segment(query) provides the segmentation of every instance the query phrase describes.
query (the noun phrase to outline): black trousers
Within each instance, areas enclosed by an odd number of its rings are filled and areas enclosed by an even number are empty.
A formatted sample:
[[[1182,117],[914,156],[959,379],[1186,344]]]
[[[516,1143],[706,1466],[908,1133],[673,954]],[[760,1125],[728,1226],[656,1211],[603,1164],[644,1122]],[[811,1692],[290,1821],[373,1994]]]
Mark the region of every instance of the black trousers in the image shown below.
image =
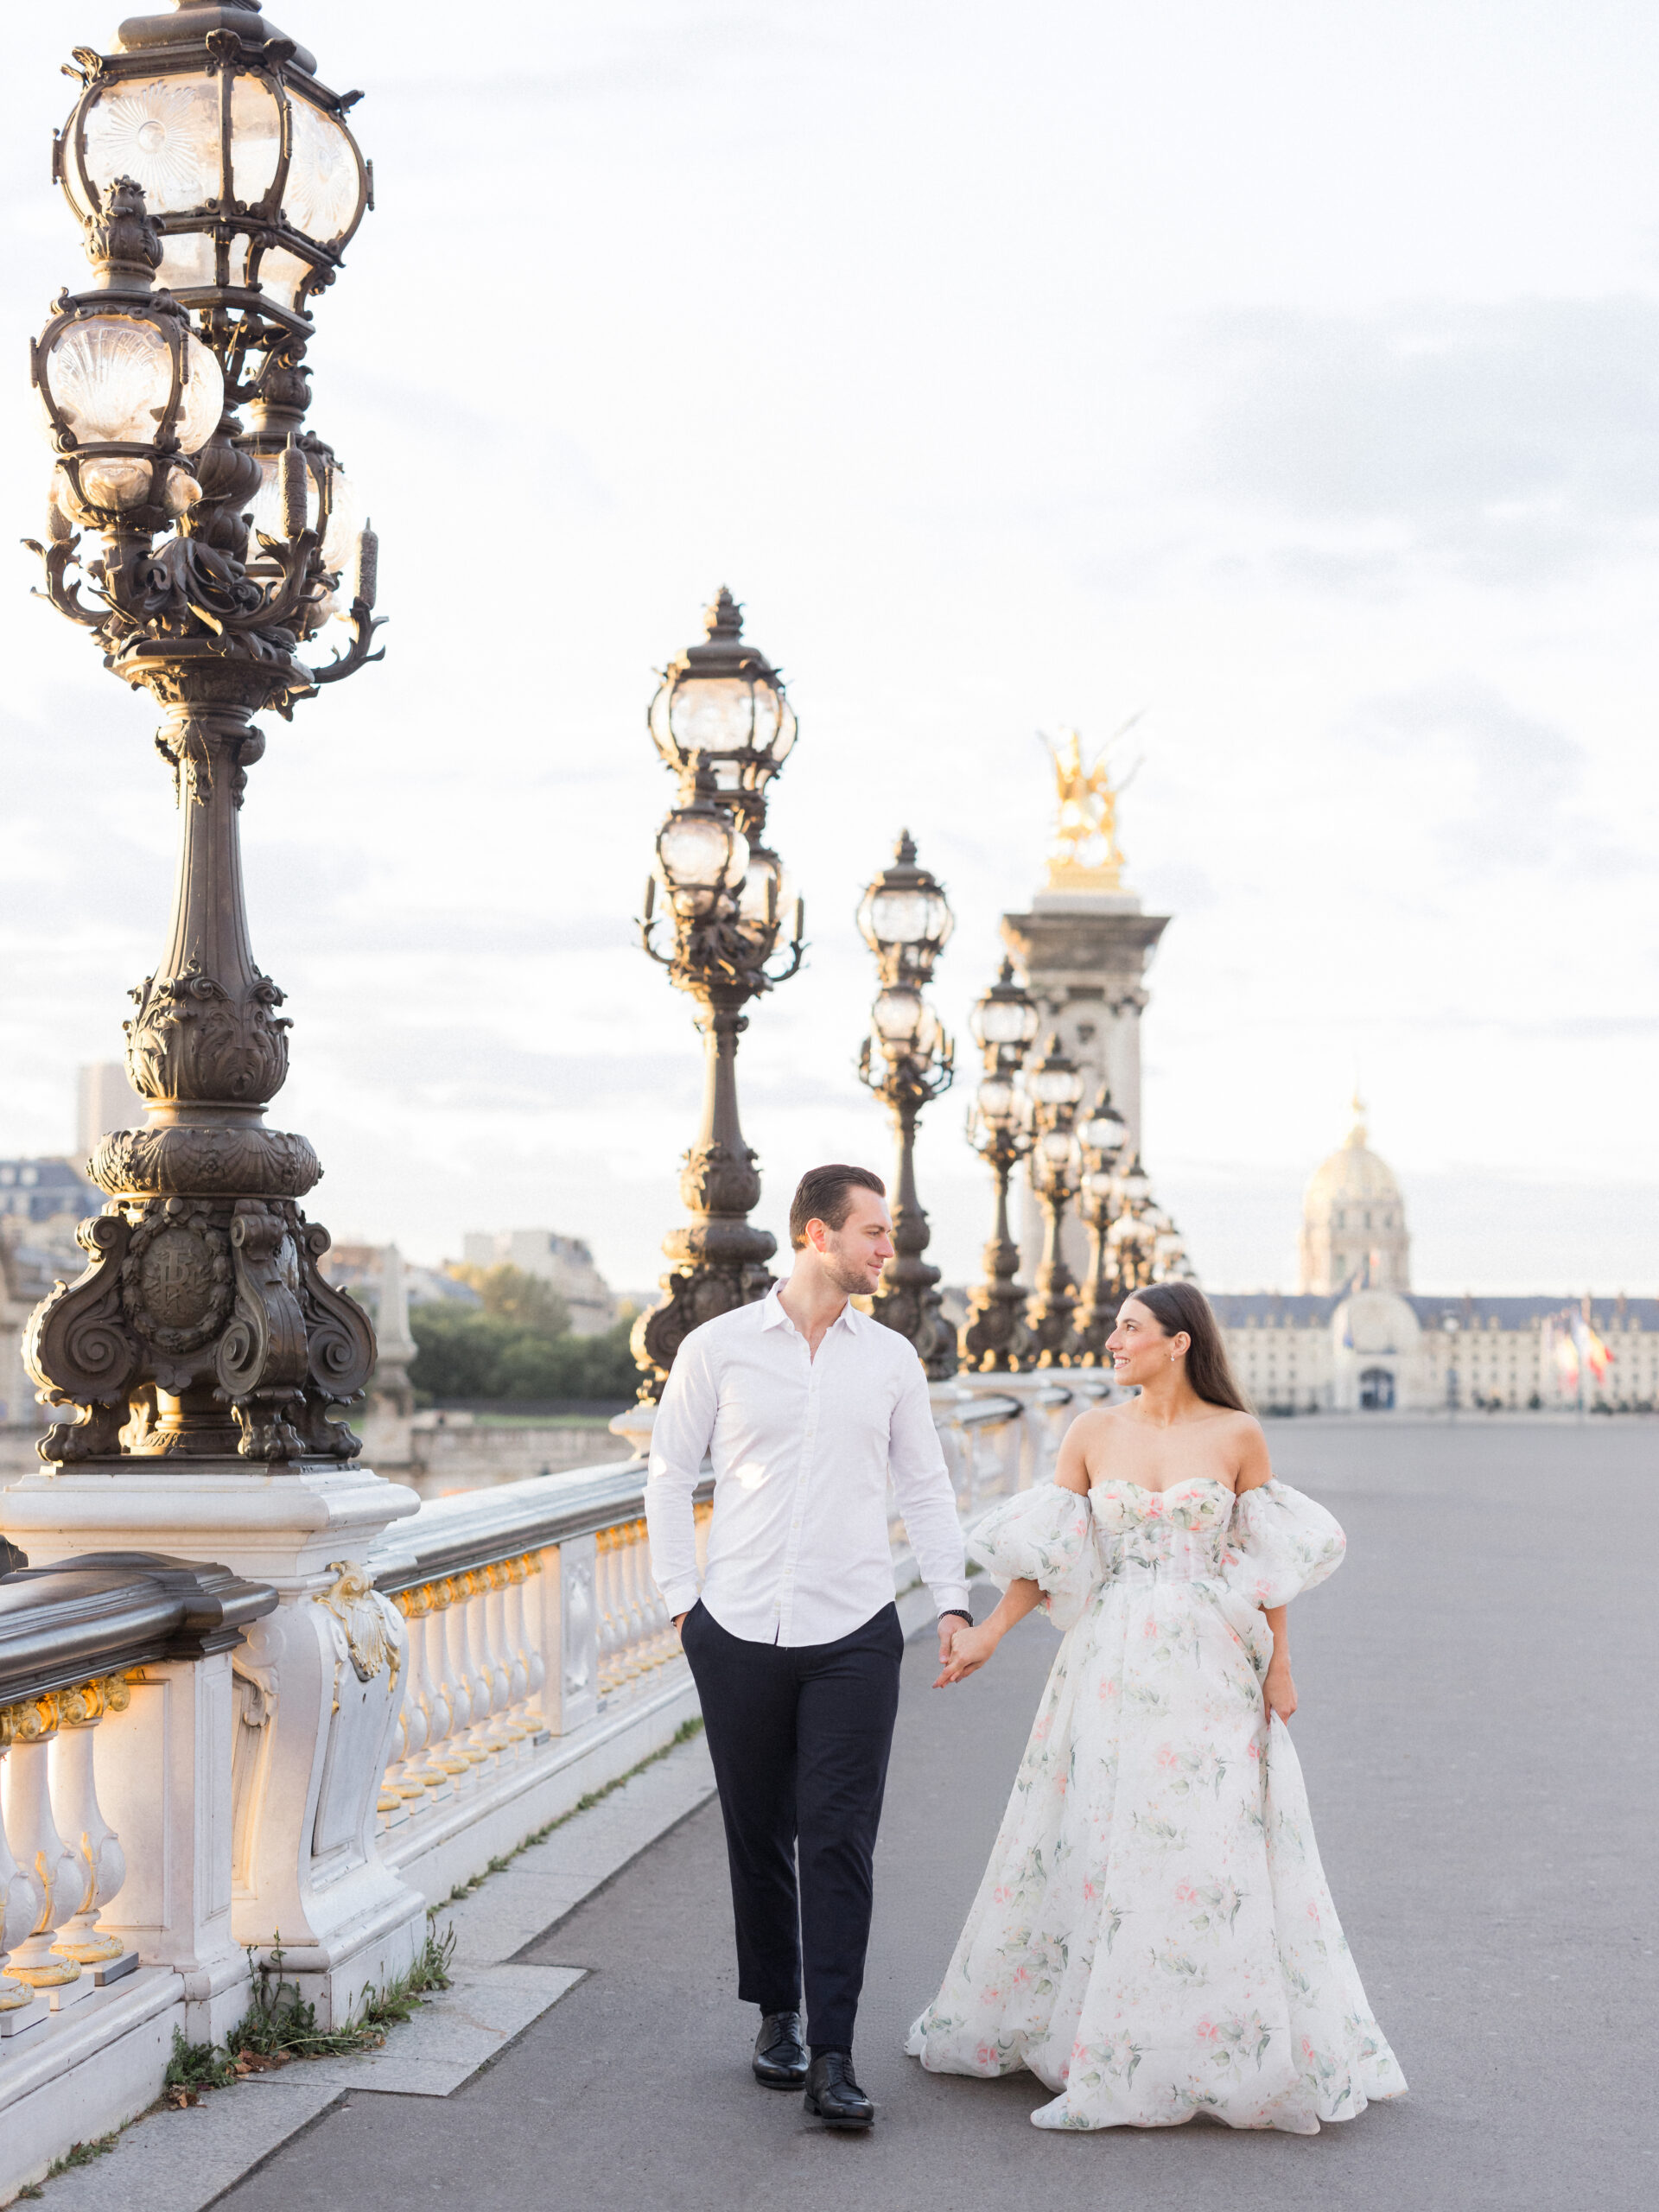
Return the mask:
[[[786,1647],[734,1637],[698,1603],[683,1623],[683,1643],[698,1689],[726,1830],[736,1929],[741,1998],[767,2013],[797,2010],[804,1993],[809,2039],[815,2049],[851,2049],[872,1916],[874,1852],[897,1707],[904,1639],[895,1605],[889,1605],[847,1637],[816,1646]]]

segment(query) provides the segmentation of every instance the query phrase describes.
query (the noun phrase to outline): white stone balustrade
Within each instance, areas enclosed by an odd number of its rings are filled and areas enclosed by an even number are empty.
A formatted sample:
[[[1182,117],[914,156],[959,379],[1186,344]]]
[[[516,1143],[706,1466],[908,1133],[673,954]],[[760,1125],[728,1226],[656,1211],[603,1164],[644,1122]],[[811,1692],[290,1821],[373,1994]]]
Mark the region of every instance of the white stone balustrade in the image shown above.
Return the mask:
[[[0,2197],[30,2178],[76,2139],[101,2133],[141,2109],[158,2094],[175,2028],[193,2042],[223,2034],[248,2005],[249,1965],[232,1929],[233,1813],[232,1656],[245,1627],[276,1606],[276,1592],[211,1567],[125,1554],[0,1575]]]

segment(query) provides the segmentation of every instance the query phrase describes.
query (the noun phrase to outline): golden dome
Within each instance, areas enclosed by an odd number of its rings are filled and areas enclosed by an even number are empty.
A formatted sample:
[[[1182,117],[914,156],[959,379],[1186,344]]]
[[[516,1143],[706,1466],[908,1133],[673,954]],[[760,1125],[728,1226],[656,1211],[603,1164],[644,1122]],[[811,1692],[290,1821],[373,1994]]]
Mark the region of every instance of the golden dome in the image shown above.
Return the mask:
[[[1343,1146],[1326,1158],[1313,1173],[1306,1187],[1304,1201],[1305,1217],[1310,1218],[1332,1206],[1350,1202],[1369,1206],[1380,1203],[1402,1205],[1402,1195],[1392,1171],[1380,1157],[1368,1148],[1363,1104],[1357,1094],[1353,1101],[1354,1123]]]

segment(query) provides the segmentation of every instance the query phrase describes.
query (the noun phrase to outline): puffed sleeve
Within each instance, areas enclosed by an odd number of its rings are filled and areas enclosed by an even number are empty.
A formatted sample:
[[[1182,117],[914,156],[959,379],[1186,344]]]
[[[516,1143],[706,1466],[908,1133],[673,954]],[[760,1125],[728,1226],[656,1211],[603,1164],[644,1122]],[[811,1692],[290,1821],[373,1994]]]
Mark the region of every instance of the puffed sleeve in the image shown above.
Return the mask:
[[[1284,1605],[1333,1573],[1344,1555],[1346,1541],[1341,1527],[1324,1507],[1295,1489],[1274,1479],[1238,1497],[1222,1560],[1221,1577],[1230,1591],[1253,1606],[1266,1610]]]
[[[1044,1592],[1042,1603],[1058,1629],[1067,1630],[1079,1619],[1101,1576],[1089,1499],[1061,1485],[1047,1482],[994,1507],[975,1527],[967,1539],[968,1552],[983,1564],[1001,1590],[1020,1578],[1037,1581]]]

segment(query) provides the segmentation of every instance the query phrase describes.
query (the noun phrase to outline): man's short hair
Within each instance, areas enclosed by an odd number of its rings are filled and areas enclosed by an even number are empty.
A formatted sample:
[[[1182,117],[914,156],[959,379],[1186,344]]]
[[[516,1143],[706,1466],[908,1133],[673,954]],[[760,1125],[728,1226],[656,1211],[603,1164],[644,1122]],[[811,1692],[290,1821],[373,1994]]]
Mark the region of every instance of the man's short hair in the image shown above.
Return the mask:
[[[839,1230],[844,1224],[853,1205],[852,1192],[862,1188],[885,1198],[886,1188],[883,1179],[870,1170],[846,1164],[831,1164],[807,1172],[798,1185],[790,1210],[790,1235],[791,1248],[797,1250],[805,1248],[807,1223],[819,1218],[832,1230]]]

